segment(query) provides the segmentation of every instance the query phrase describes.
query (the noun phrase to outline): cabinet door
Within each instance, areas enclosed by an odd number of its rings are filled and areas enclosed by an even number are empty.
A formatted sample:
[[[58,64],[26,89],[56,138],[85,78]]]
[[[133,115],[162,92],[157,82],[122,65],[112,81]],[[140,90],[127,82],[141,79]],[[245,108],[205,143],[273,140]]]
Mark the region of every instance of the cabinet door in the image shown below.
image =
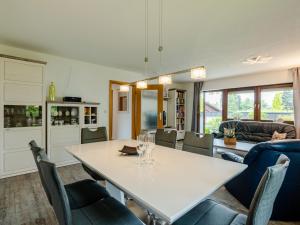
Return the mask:
[[[57,164],[65,164],[69,163],[76,162],[76,160],[70,153],[66,151],[65,146],[60,146],[58,147],[52,147],[51,150],[51,155],[50,157],[52,162],[56,163]]]
[[[25,150],[27,151],[11,152],[4,153],[4,173],[16,173],[28,170],[32,170],[36,168],[32,153],[31,152],[30,150]]]
[[[52,146],[62,146],[76,144],[80,144],[80,130],[79,126],[74,126],[76,127],[70,126],[72,127],[52,127],[50,133],[51,131],[50,140],[51,141],[50,144]]]
[[[43,67],[40,65],[36,65],[30,64],[14,61],[5,61],[4,64],[4,78],[5,80],[14,81],[28,82],[35,83],[42,83],[43,81]]]
[[[80,127],[78,126],[65,126],[67,127],[61,126],[63,127],[52,127],[50,131],[50,150],[49,148],[50,157],[51,161],[59,165],[67,164],[72,163],[77,161],[71,155],[71,154],[66,151],[65,147],[71,145],[80,144]]]
[[[35,140],[38,145],[42,147],[42,128],[26,129],[18,128],[14,128],[12,129],[4,129],[4,151],[10,151],[18,149],[28,149],[29,151],[29,143],[31,140]]]
[[[19,84],[11,83],[8,83],[4,84],[4,101],[8,102],[33,103],[42,103],[43,95],[43,91],[42,86],[36,85]]]

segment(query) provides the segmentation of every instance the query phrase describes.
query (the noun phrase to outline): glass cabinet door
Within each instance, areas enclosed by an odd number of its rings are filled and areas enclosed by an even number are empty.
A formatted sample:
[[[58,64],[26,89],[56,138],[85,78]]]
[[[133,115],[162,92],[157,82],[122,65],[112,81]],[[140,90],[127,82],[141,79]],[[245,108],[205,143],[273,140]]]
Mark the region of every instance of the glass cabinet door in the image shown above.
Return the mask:
[[[4,105],[4,128],[23,127],[33,127],[42,126],[42,106],[38,105]]]
[[[79,125],[79,107],[74,106],[51,106],[51,125],[53,126],[72,125]]]

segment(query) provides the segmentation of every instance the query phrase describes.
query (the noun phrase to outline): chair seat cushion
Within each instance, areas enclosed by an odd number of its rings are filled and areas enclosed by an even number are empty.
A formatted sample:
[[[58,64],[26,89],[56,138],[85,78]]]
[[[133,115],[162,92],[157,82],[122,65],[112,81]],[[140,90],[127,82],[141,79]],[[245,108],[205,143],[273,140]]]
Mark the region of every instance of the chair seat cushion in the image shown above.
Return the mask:
[[[104,198],[109,196],[109,194],[106,190],[105,188],[100,185],[95,181],[94,180],[86,179],[87,180],[82,180],[77,182],[66,185],[65,186],[66,192],[68,196],[69,202],[71,209],[76,209],[87,206],[87,205],[92,204],[97,201]]]
[[[98,201],[93,204],[80,209],[72,210],[72,217],[73,225],[131,225],[143,225],[143,223],[127,208],[119,202],[112,197],[108,197]]]
[[[232,210],[212,200],[205,200],[205,201],[201,203],[194,208],[182,217],[176,221],[173,225],[245,225],[246,223],[247,217]]]

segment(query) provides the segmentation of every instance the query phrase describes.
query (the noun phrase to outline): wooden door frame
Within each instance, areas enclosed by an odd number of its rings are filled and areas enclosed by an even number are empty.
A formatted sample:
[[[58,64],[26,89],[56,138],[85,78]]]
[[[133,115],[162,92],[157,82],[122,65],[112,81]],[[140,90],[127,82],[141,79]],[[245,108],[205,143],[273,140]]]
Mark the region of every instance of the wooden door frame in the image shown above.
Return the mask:
[[[114,84],[119,85],[130,85],[130,83],[128,82],[112,80],[109,80],[109,140],[112,140],[112,136],[113,122],[113,91],[112,87]]]
[[[136,115],[138,115],[138,113],[141,113],[141,106],[140,104],[141,96],[140,94],[143,89],[137,89],[135,85],[133,85],[132,98],[132,138],[135,139],[140,130],[140,123],[141,125],[140,117]],[[161,109],[161,113],[162,115],[163,107],[163,85],[155,84],[151,85],[148,85],[147,89],[144,90],[159,90],[158,93],[158,98],[161,98],[161,101],[158,100],[158,109]],[[162,123],[163,118],[161,118],[159,123],[158,122],[158,127],[161,128],[163,128],[163,121]],[[163,115],[160,116],[163,117]],[[160,125],[161,122],[161,127]]]

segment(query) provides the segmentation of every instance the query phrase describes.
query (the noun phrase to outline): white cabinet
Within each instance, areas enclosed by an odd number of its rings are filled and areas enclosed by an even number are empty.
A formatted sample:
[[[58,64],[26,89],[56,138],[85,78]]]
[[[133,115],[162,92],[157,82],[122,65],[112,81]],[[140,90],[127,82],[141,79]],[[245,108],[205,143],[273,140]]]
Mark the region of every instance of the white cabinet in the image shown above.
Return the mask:
[[[4,153],[4,166],[3,171],[5,176],[17,175],[21,173],[28,172],[32,171],[36,169],[35,163],[31,152],[29,149],[25,151],[14,152],[10,152]]]
[[[24,82],[37,83],[42,84],[43,82],[43,76],[40,75],[43,74],[43,69],[44,68],[39,65],[17,61],[5,60],[4,63],[4,79],[10,81],[19,81]]]
[[[45,147],[45,99],[44,76],[44,64],[23,61],[0,57],[0,130],[0,177],[6,177],[20,174],[30,172],[36,169],[32,153],[28,145],[31,140],[35,140],[40,147]]]
[[[43,87],[39,85],[35,85],[16,83],[5,83],[4,86],[4,101],[9,104],[14,103],[23,104],[21,103],[29,104],[27,103],[38,104],[42,104],[43,100]]]
[[[78,162],[66,151],[65,147],[71,145],[80,144],[80,129],[79,125],[70,126],[66,125],[68,126],[53,126],[50,128],[49,151],[50,160],[58,165],[63,165],[75,163]]]
[[[47,107],[47,145],[48,155],[50,156],[50,160],[58,166],[63,166],[78,163],[78,161],[69,154],[66,150],[66,146],[75,145],[81,143],[81,129],[85,127],[91,127],[91,128],[99,126],[99,122],[98,115],[99,108],[97,103],[86,104],[82,103],[54,102],[48,102]]]
[[[40,147],[43,143],[43,128],[39,127],[40,128],[11,128],[13,129],[8,128],[4,129],[4,151],[13,151],[23,149],[29,149],[28,144],[31,140],[35,140]]]

